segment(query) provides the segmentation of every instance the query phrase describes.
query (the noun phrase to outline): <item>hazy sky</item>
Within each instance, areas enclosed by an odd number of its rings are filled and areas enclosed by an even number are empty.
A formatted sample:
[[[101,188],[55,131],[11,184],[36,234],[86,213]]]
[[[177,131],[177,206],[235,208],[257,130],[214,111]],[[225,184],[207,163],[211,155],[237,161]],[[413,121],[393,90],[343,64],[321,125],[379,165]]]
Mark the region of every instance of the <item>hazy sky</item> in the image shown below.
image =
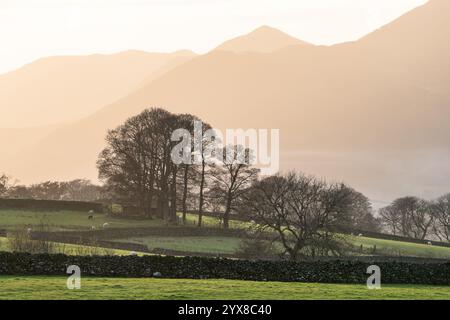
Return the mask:
[[[394,19],[405,12],[419,5],[425,4],[428,0],[145,0],[0,0],[0,74],[38,58],[47,56],[69,54],[111,53],[131,49],[164,52],[182,49],[190,49],[199,53],[204,53],[218,45],[225,40],[250,31],[262,25],[271,25],[303,40],[317,44],[332,44],[356,39]]]

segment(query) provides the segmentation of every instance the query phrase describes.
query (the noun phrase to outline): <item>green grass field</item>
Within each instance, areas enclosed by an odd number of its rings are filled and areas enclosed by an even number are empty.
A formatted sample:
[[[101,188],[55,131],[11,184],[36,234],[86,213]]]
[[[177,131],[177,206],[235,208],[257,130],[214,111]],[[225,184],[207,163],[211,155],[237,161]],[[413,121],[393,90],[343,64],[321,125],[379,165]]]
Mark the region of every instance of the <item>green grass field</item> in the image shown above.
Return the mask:
[[[419,299],[441,299],[450,300],[450,287],[401,285],[385,285],[379,290],[368,290],[365,285],[308,284],[300,283],[258,282],[221,280],[186,280],[164,279],[134,279],[112,278],[82,278],[80,290],[67,290],[65,277],[30,277],[0,276],[0,299],[115,299],[178,300],[190,299],[199,300],[221,299],[240,300],[261,300],[265,299],[278,300],[323,300],[334,299],[338,300],[383,299],[406,299],[410,300]]]
[[[442,247],[432,246],[421,244],[380,239],[361,237],[352,237],[351,241],[354,245],[358,247],[362,244],[364,248],[371,249],[376,245],[377,254],[380,254],[392,256],[410,256],[426,258],[433,258],[450,259],[450,247]]]
[[[81,230],[79,229],[91,230],[93,225],[97,229],[101,229],[104,223],[108,223],[111,228],[155,227],[164,225],[164,222],[160,220],[140,220],[130,219],[130,220],[114,218],[103,214],[94,214],[94,220],[88,220],[89,215],[87,212],[73,211],[51,211],[13,210],[0,210],[0,229],[10,229],[22,226],[30,227],[35,226],[39,226],[43,224],[50,226],[51,230],[57,231],[72,230]],[[203,217],[203,226],[208,227],[219,227],[219,219],[212,217]],[[194,214],[187,214],[187,221],[188,225],[195,226],[199,218]],[[248,224],[238,221],[230,221],[230,228],[244,228]]]
[[[241,239],[229,237],[169,237],[149,236],[147,237],[140,237],[123,239],[116,241],[123,242],[128,242],[146,245],[151,250],[156,248],[173,250],[186,252],[203,253],[226,254],[232,254],[237,251],[241,243]]]
[[[123,256],[130,255],[130,251],[115,249],[104,248],[79,245],[71,244],[54,243],[54,254],[59,253],[69,255],[97,255],[101,256],[106,255],[116,255]],[[0,251],[7,252],[11,251],[9,244],[8,239],[4,237],[0,237]],[[147,253],[136,253],[141,256]]]
[[[37,211],[11,210],[0,210],[0,228],[9,229],[16,228],[22,226],[35,226],[37,227],[43,224],[48,225],[53,231],[64,230],[81,230],[79,229],[91,230],[93,225],[97,229],[102,229],[103,223],[108,223],[110,228],[122,228],[145,227],[160,226],[163,222],[156,220],[128,220],[109,217],[105,214],[94,214],[94,220],[88,220],[89,213],[85,212],[71,211],[51,211],[47,212]]]
[[[91,230],[92,225],[97,229],[102,229],[102,225],[107,222],[110,228],[125,228],[148,227],[165,226],[164,222],[160,220],[130,220],[113,218],[103,214],[95,214],[94,220],[88,220],[89,213],[85,212],[68,211],[50,212],[15,210],[0,210],[0,229],[8,229],[30,227],[38,229],[40,225],[44,224],[54,231],[67,230]],[[197,252],[202,253],[207,252],[217,254],[233,254],[239,247],[240,239],[225,237],[183,237],[181,242],[179,237],[144,237],[140,238],[133,238],[121,239],[122,242],[131,242],[145,244],[151,249],[157,248],[189,252]],[[410,256],[428,258],[443,258],[450,259],[450,248],[432,246],[403,242],[362,237],[349,237],[349,241],[358,249],[361,245],[368,251],[376,246],[376,254],[395,256]],[[219,219],[212,217],[204,217],[204,226],[211,227],[219,227]],[[246,228],[250,224],[237,221],[231,221],[231,228]],[[188,225],[194,226],[199,218],[193,214],[187,214]]]

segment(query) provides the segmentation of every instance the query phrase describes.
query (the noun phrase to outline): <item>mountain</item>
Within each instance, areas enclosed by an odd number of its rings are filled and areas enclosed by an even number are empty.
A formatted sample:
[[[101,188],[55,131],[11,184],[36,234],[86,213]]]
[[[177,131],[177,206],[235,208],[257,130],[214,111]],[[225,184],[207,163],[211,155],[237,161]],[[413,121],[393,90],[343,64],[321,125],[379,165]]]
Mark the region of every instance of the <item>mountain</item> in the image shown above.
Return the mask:
[[[0,128],[13,127],[33,127],[78,120],[91,114],[103,106],[113,102],[136,89],[145,80],[152,74],[161,75],[161,69],[167,71],[169,66],[173,67],[186,61],[195,55],[190,52],[184,51],[171,54],[150,53],[135,51],[130,51],[112,55],[70,56],[53,57],[38,60],[17,70],[0,76]]]
[[[258,53],[270,53],[287,47],[296,45],[309,46],[310,44],[306,43],[274,28],[267,26],[263,26],[248,34],[228,41],[219,46],[214,50],[221,51],[227,51],[235,53],[257,52]]]
[[[127,96],[101,109],[89,117],[57,130],[34,146],[22,152],[15,160],[11,174],[33,180],[96,177],[95,161],[104,144],[104,138],[107,131],[148,107],[159,106],[175,112],[189,112],[199,116],[218,128],[280,128],[281,132],[282,167],[286,169],[295,168],[321,176],[344,180],[375,199],[386,199],[408,193],[433,196],[450,190],[450,170],[447,165],[450,158],[450,123],[450,72],[450,22],[447,18],[450,13],[450,3],[446,0],[434,0],[408,13],[392,23],[357,41],[328,47],[301,45],[289,46],[270,53],[246,52],[235,53],[228,50],[216,50],[193,59],[173,69]]]

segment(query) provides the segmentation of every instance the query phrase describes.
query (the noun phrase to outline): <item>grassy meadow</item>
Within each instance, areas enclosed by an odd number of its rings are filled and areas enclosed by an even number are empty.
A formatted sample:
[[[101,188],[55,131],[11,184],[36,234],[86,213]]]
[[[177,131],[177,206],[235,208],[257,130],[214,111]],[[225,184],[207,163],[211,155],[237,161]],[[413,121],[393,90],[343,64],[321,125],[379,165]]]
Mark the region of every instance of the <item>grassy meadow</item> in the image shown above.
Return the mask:
[[[7,299],[144,299],[156,300],[160,299],[181,300],[185,299],[204,300],[214,299],[247,300],[262,300],[267,299],[296,300],[339,299],[348,300],[421,299],[450,300],[450,287],[440,286],[398,285],[382,285],[382,290],[368,290],[364,284],[354,285],[262,282],[221,280],[156,279],[152,278],[138,279],[82,277],[82,288],[78,290],[68,290],[66,286],[66,276],[59,277],[39,276],[0,276],[0,300]],[[96,229],[101,229],[103,224],[107,222],[110,228],[160,227],[166,224],[161,220],[129,220],[110,217],[104,214],[95,214],[94,220],[89,220],[87,212],[68,211],[48,212],[17,210],[0,210],[0,229],[10,230],[28,227],[38,230],[40,225],[46,225],[52,231],[91,230],[93,225]],[[184,237],[162,236],[147,236],[143,237],[132,236],[114,241],[146,245],[150,249],[162,249],[193,253],[228,254],[235,254],[241,246],[242,239],[222,236],[190,236]],[[450,248],[432,246],[403,242],[352,236],[346,236],[348,241],[357,249],[362,245],[367,252],[376,247],[376,253],[396,256],[412,256],[430,258],[450,258]],[[130,251],[69,244],[53,243],[55,252],[71,255],[129,255]],[[216,218],[204,216],[204,225],[208,227],[219,227],[221,222]],[[8,238],[0,237],[0,251],[11,251]],[[250,224],[232,220],[231,228],[247,228]],[[198,218],[190,213],[187,218],[189,226],[195,227]]]
[[[0,210],[0,229],[12,230],[18,228],[30,227],[38,229],[41,225],[45,225],[52,231],[91,230],[93,226],[96,230],[102,229],[103,223],[108,223],[110,228],[147,228],[165,226],[164,222],[160,220],[146,220],[122,219],[111,217],[105,214],[94,214],[94,220],[88,220],[88,212],[70,211],[53,211],[11,210]],[[142,244],[151,249],[161,249],[181,251],[193,253],[232,254],[238,250],[242,240],[237,238],[213,236],[209,237],[192,237],[149,236],[145,237],[131,237],[114,241]],[[368,251],[376,247],[376,254],[394,256],[409,256],[427,258],[439,258],[450,259],[450,248],[396,241],[354,236],[347,236],[347,241],[354,245],[356,252],[361,246]],[[204,216],[203,225],[211,228],[221,226],[218,218]],[[230,228],[249,228],[250,223],[231,220]],[[187,225],[194,227],[198,218],[195,214],[187,214]],[[70,249],[77,245],[64,245],[67,252],[78,252]],[[6,250],[4,238],[0,243],[0,250]],[[115,250],[115,254],[126,254],[128,251]]]
[[[53,254],[63,254],[77,256],[95,256],[116,255],[121,256],[130,255],[130,251],[125,250],[105,248],[99,247],[80,245],[63,243],[51,243],[53,247]],[[11,252],[8,238],[4,237],[0,237],[0,251],[5,252]],[[142,256],[148,253],[139,253],[138,251],[137,255]]]
[[[166,249],[186,252],[201,253],[226,254],[234,254],[239,248],[242,240],[237,238],[229,237],[219,237],[215,236],[207,237],[171,237],[149,236],[147,237],[135,237],[119,240],[116,241],[141,244],[146,245],[150,250],[155,249]]]
[[[155,220],[128,220],[111,217],[105,214],[94,214],[94,220],[88,220],[90,214],[86,212],[74,211],[50,211],[46,212],[42,211],[20,210],[0,210],[0,229],[11,229],[23,226],[30,227],[44,225],[49,226],[52,231],[91,230],[93,226],[96,229],[102,229],[103,223],[108,223],[110,228],[122,228],[145,227],[159,226],[162,222]]]
[[[0,276],[0,299],[48,299],[53,300],[96,299],[183,300],[187,299],[200,300],[217,300],[221,299],[232,300],[360,300],[416,300],[420,299],[441,300],[450,300],[450,287],[409,285],[385,285],[379,290],[368,290],[365,285],[352,285],[303,283],[258,282],[226,280],[190,280],[168,279],[150,279],[96,278],[87,277],[81,279],[81,290],[68,290],[66,286],[67,277],[34,277]]]
[[[358,247],[362,244],[365,249],[372,249],[375,245],[378,254],[393,256],[411,256],[418,257],[427,258],[450,259],[450,247],[445,247],[431,246],[423,244],[419,244],[406,242],[379,239],[363,237],[352,237],[351,241],[354,245]]]

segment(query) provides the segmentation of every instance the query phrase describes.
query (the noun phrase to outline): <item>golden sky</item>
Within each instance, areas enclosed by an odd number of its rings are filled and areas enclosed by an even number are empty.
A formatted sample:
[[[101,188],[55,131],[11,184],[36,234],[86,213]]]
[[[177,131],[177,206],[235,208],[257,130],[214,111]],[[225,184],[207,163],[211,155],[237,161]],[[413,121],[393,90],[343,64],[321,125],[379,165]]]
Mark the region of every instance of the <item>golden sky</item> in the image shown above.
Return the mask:
[[[199,53],[204,53],[226,40],[250,31],[262,25],[269,25],[280,29],[298,38],[316,44],[332,44],[356,39],[385,24],[411,9],[428,1],[425,0],[215,0],[38,0],[0,0],[0,74],[41,57],[57,55],[103,53],[111,53],[132,49],[162,52],[190,49]]]

